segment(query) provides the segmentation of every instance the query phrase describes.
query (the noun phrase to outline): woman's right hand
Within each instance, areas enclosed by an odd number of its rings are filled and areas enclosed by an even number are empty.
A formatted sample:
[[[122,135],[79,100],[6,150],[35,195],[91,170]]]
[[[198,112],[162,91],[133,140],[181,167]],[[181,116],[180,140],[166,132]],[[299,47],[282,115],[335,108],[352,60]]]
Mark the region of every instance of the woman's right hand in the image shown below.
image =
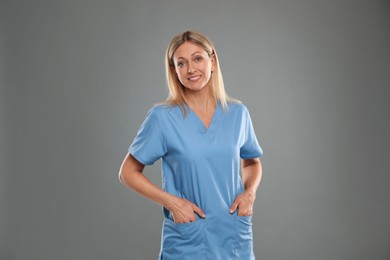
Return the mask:
[[[129,153],[128,152],[121,166],[119,173],[119,177],[120,181],[130,188],[131,188],[148,198],[149,198],[158,203],[172,212],[175,223],[184,223],[196,221],[195,212],[201,217],[204,218],[206,217],[202,210],[193,203],[185,199],[173,195],[165,191],[164,191],[153,183],[142,173],[145,166]]]
[[[195,213],[197,213],[200,217],[205,218],[206,216],[203,211],[203,210],[193,203],[185,199],[181,198],[177,198],[177,200],[175,203],[175,205],[171,210],[173,217],[174,222],[177,223],[185,223],[192,222],[196,221],[196,218]]]

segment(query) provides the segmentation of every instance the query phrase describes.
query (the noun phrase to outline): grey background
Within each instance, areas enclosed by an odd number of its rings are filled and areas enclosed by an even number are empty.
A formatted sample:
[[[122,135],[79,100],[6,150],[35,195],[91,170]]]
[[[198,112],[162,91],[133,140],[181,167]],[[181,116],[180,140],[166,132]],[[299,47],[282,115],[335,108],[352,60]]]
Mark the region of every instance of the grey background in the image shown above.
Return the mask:
[[[169,40],[177,33],[189,28],[196,29],[211,37],[217,48],[228,93],[244,102],[249,108],[259,140],[265,152],[263,159],[264,175],[255,205],[254,230],[255,253],[260,260],[329,260],[390,259],[390,177],[389,173],[390,93],[389,88],[390,48],[390,2],[382,0],[336,0],[190,1],[154,1],[150,0],[120,1],[4,1],[0,2],[1,27],[0,36],[0,153],[0,260],[36,259],[157,259],[162,218],[160,207],[123,186],[118,181],[118,170],[130,144],[151,105],[166,98],[163,56]],[[147,176],[160,185],[160,170],[158,165],[146,169]]]

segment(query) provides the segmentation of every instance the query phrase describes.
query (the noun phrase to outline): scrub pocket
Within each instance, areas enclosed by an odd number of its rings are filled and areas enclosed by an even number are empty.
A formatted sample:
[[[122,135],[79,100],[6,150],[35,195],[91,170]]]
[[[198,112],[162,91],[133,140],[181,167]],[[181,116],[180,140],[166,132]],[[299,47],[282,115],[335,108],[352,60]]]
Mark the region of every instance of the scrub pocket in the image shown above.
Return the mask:
[[[240,257],[237,259],[254,260],[255,258],[253,251],[253,242],[252,221],[252,216],[239,216],[237,215],[236,217],[238,241],[238,252]]]
[[[190,260],[195,259],[193,260],[205,259],[205,244],[204,242],[205,238],[204,231],[205,219],[199,219],[193,222],[178,224],[167,218],[164,218],[162,238],[162,259],[167,260],[173,259]]]

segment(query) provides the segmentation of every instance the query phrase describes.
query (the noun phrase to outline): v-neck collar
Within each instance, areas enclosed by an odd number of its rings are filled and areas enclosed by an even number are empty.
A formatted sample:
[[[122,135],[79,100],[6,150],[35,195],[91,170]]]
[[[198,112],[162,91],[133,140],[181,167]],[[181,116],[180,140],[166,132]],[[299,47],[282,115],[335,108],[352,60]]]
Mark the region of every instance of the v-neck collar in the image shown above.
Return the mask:
[[[187,110],[187,116],[191,118],[191,120],[195,125],[195,126],[200,132],[204,134],[208,133],[213,132],[215,131],[218,125],[220,118],[222,110],[221,110],[219,102],[217,102],[211,121],[211,122],[208,128],[205,126],[203,122],[195,112],[191,110],[187,104],[185,105]]]

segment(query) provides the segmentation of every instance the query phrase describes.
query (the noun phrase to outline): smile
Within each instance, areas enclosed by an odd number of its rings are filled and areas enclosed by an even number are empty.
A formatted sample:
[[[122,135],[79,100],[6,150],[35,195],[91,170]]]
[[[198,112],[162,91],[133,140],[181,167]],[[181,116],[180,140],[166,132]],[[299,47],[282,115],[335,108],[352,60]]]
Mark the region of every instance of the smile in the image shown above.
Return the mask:
[[[189,77],[188,80],[193,81],[199,80],[198,79],[202,76],[199,75],[197,76]]]

